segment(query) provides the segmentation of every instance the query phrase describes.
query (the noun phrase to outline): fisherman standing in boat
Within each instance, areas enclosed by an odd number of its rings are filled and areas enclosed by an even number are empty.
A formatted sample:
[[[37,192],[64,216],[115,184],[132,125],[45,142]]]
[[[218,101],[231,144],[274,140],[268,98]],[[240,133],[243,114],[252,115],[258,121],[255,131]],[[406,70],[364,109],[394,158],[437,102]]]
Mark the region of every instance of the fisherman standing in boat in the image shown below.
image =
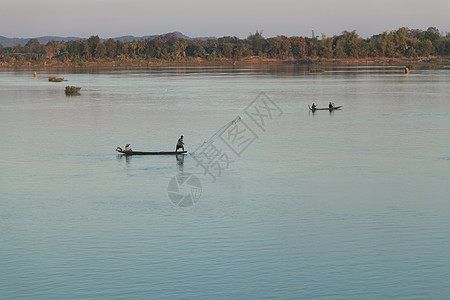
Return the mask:
[[[315,109],[316,109],[317,106],[314,102],[311,107],[313,111]]]
[[[333,107],[333,105],[330,101],[329,105],[329,109],[332,109]]]
[[[176,151],[174,152],[178,152],[179,147],[180,148],[184,151],[185,151],[184,148],[183,136],[181,136],[178,140],[176,147]]]

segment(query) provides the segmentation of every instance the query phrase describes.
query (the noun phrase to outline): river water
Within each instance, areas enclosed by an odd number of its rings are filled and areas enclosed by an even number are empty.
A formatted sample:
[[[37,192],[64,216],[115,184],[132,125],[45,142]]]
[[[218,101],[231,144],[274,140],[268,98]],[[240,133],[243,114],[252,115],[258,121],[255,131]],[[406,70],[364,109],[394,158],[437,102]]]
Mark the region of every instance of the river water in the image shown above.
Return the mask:
[[[0,298],[61,299],[199,299],[449,299],[450,268],[450,69],[414,70],[407,75],[398,67],[325,67],[325,72],[311,73],[306,69],[293,66],[260,67],[178,67],[103,69],[29,69],[0,71],[0,193]],[[114,150],[129,143],[135,151],[173,151],[179,135],[183,135],[188,156],[119,156]],[[342,110],[309,112],[308,105],[314,103],[326,108],[330,101],[343,106]],[[66,84],[81,87],[80,96],[66,97],[64,92]],[[48,76],[64,77],[68,82],[56,83],[48,82]],[[228,128],[223,127],[238,116],[242,119]]]

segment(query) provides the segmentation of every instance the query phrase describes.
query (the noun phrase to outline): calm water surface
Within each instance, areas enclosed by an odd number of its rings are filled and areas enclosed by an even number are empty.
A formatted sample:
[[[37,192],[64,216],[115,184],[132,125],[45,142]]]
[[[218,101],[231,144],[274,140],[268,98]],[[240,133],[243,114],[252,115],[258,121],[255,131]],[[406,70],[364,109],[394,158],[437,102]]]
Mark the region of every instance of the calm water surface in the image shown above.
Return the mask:
[[[38,70],[38,79],[32,77],[33,70],[0,70],[0,168],[0,298],[60,299],[113,298],[136,299],[254,299],[265,298],[302,299],[450,299],[450,257],[450,69],[417,70],[406,76],[400,68],[330,68],[321,74],[290,66],[266,67],[181,67],[144,69]],[[134,150],[173,151],[179,135],[184,135],[187,150],[191,151],[239,114],[257,138],[214,180],[201,167],[192,155],[177,157],[136,156],[128,158],[115,155],[114,148],[130,143]],[[168,184],[175,175],[192,173],[201,181],[201,196],[193,206],[178,207],[168,197]],[[243,111],[263,91],[283,113],[265,119],[264,132]],[[326,107],[330,101],[343,106],[342,111],[309,113],[308,106],[313,102]],[[80,96],[66,97],[63,90],[67,84],[82,87]],[[69,80],[64,83],[48,83],[48,76],[59,76]]]

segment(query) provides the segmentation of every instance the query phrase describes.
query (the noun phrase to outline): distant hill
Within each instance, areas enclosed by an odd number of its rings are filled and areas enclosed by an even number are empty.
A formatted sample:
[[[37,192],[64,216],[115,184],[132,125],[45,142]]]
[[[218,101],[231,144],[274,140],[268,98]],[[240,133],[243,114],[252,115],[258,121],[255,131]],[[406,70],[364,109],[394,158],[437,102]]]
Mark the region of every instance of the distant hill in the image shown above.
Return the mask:
[[[0,44],[4,47],[9,47],[19,45],[19,44],[23,46],[27,44],[29,40],[34,38],[8,38],[0,35]],[[82,39],[86,39],[88,38],[74,37],[47,36],[42,36],[44,37],[39,37],[35,38],[42,44],[47,44],[50,40],[59,41],[69,41]],[[112,39],[123,41],[126,40],[133,41],[131,40],[151,39],[159,37],[163,37],[170,33],[158,35],[153,35],[138,37],[130,35],[126,36],[116,37]],[[194,38],[187,36],[180,32],[172,32],[179,38],[192,40],[190,39],[204,39],[202,40],[216,39],[216,37],[196,37]],[[105,41],[108,39],[102,38],[101,41]]]
[[[167,34],[156,35],[144,36],[140,37],[132,36],[132,35],[117,37],[113,39],[121,41],[127,40],[130,41],[134,40],[151,39],[159,37],[164,37],[167,35],[172,33],[165,33]],[[178,38],[185,39],[189,39],[187,40],[194,39],[215,39],[215,37],[211,37],[203,38],[202,37],[196,38],[192,38],[183,34],[184,33],[178,32],[173,32]],[[102,41],[106,40],[108,39],[102,39]]]
[[[19,45],[19,44],[23,46],[26,45],[31,38],[9,38],[2,36],[0,36],[0,44],[4,47],[9,47]],[[42,44],[47,44],[50,40],[59,41],[68,41],[81,39],[78,37],[69,37],[49,36],[45,36],[43,37],[38,37],[34,39],[36,39]]]

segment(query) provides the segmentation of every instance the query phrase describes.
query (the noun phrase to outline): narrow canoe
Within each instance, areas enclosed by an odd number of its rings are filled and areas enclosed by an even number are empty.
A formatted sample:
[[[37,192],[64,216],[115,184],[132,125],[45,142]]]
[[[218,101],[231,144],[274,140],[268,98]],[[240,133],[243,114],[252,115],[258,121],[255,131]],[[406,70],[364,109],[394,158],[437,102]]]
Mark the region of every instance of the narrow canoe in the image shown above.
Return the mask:
[[[117,150],[116,151],[120,153],[128,156],[131,155],[176,155],[183,154],[187,153],[187,151],[171,152],[147,152],[133,151],[129,152]]]
[[[329,107],[325,108],[313,108],[309,107],[309,108],[311,111],[322,110],[327,110],[331,111],[334,110],[338,110],[342,108],[344,106],[335,106],[337,107],[327,108]]]

